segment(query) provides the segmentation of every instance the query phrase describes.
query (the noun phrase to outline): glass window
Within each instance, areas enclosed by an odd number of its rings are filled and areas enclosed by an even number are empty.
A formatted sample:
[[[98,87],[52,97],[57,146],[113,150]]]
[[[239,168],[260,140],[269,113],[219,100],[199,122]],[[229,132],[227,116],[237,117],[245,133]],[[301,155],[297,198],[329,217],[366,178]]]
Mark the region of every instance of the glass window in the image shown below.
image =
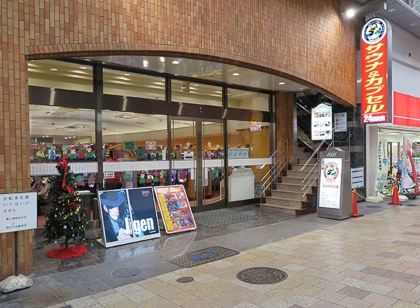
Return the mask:
[[[87,92],[93,92],[93,72],[91,66],[65,62],[52,60],[34,60],[28,62],[28,84],[31,86],[35,86],[51,88],[71,90]]]
[[[160,185],[167,185],[167,171],[169,168],[167,146],[167,115],[151,115],[135,113],[110,111],[103,111],[103,112],[103,133],[104,177],[105,189],[127,188]],[[111,162],[119,164],[106,164]],[[129,162],[138,162],[134,164]]]
[[[43,227],[45,221],[44,216],[53,201],[54,197],[50,191],[52,182],[51,177],[57,174],[56,168],[55,168],[57,161],[63,158],[71,162],[71,171],[73,171],[76,185],[81,193],[81,198],[82,204],[86,210],[89,218],[92,220],[97,219],[95,212],[95,207],[92,200],[95,193],[96,185],[96,173],[92,172],[95,168],[96,161],[95,126],[94,110],[82,109],[75,109],[52,106],[29,105],[30,115],[31,159],[31,190],[37,193],[38,215],[38,227]]]
[[[201,84],[194,82],[178,80],[172,80],[172,101],[182,103],[199,104],[201,105],[222,106],[222,89],[221,87],[204,84]]]
[[[228,107],[233,108],[245,109],[252,110],[264,111],[269,112],[269,98],[270,98],[269,94],[239,90],[235,89],[228,89]]]
[[[229,193],[228,202],[249,199],[256,197],[259,183],[262,178],[270,169],[271,160],[270,143],[270,123],[264,122],[254,122],[238,121],[228,120],[228,171]]]
[[[108,94],[144,98],[150,99],[165,100],[165,79],[161,77],[157,77],[148,75],[134,73],[108,69],[103,69],[104,89],[104,94]]]

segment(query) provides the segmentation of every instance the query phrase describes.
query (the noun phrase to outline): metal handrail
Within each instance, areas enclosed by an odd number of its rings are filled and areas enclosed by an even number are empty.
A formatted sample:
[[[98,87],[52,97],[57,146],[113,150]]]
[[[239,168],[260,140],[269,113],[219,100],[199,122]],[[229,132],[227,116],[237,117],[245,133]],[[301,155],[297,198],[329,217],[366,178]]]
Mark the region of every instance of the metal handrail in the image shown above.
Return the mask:
[[[302,202],[304,198],[309,189],[313,186],[313,184],[317,179],[318,177],[311,178],[310,176],[317,173],[318,169],[319,160],[319,156],[317,160],[317,161],[307,173],[307,174],[301,182],[301,200]],[[334,144],[331,141],[326,150],[327,150]],[[303,183],[307,182],[306,183],[306,184]],[[325,141],[324,139],[323,142]],[[315,169],[315,173],[314,171]],[[302,186],[303,184],[303,188]]]
[[[285,141],[283,150],[280,153],[277,149],[270,157],[274,160],[270,169],[261,179],[262,192],[261,190],[260,195],[261,203],[262,201],[263,196],[264,198],[265,193],[274,181],[278,179],[280,173],[288,163],[288,143],[286,142]]]
[[[326,139],[324,139],[318,146],[312,154],[305,163],[303,167],[300,168],[300,171],[303,171],[315,155],[317,155],[317,154],[322,146],[326,141]]]

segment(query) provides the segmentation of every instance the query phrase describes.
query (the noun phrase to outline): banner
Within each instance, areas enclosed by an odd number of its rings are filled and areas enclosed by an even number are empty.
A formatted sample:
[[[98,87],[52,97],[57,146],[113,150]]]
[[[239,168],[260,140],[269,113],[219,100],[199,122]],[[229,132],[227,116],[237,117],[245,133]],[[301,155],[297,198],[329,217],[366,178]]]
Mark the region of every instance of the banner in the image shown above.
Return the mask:
[[[144,188],[126,189],[122,189],[103,191],[98,191],[99,199],[99,210],[101,218],[103,235],[102,244],[106,247],[111,247],[124,244],[160,237],[159,227],[154,199],[153,189],[149,186]]]
[[[420,127],[420,98],[412,96],[397,92],[394,92],[394,108],[393,121],[395,125],[401,125],[411,127]]]
[[[173,185],[171,186],[156,186],[154,189],[166,231],[168,234],[181,232],[185,231],[194,230],[197,228],[187,195],[183,185]]]
[[[362,60],[362,119],[363,123],[376,123],[389,121],[388,114],[388,57],[387,53],[388,49],[387,24],[385,20],[381,18],[373,18],[366,23],[362,30],[361,48]]]
[[[320,187],[319,192],[319,207],[336,209],[340,209],[341,188],[342,166],[342,158],[322,158],[321,161]]]

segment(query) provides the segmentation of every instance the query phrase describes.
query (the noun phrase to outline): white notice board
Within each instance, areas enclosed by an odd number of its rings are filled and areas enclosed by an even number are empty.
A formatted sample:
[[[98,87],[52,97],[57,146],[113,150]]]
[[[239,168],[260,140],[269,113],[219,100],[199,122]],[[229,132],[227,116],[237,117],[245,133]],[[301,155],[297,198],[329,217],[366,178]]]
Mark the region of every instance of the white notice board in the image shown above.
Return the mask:
[[[319,207],[336,209],[340,209],[341,186],[342,172],[342,158],[322,158],[321,161],[320,187],[319,192]]]
[[[0,233],[13,232],[34,229],[37,227],[37,196],[36,192],[29,192],[25,193],[0,194]]]
[[[311,110],[311,140],[327,140],[332,139],[332,106],[321,103],[316,107]]]

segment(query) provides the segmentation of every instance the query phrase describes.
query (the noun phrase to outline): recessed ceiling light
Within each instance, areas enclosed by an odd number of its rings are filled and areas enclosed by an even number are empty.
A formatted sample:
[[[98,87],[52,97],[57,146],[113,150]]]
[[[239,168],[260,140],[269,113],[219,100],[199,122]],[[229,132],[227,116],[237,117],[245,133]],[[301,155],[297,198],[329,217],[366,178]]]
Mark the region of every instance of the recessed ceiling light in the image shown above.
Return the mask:
[[[356,13],[356,10],[354,8],[350,8],[346,10],[345,15],[347,18],[351,18],[355,17]]]
[[[236,72],[232,74],[234,75],[232,76],[239,76],[240,74]]]
[[[178,64],[181,62],[177,60],[173,60],[172,63],[173,64],[177,65]]]
[[[160,62],[164,63],[165,61],[165,57],[159,57]]]
[[[50,68],[51,71],[58,71],[58,69],[56,68]]]
[[[277,84],[281,85],[285,85],[285,82],[280,82]]]
[[[130,74],[128,73],[124,73],[124,76],[130,76]]]
[[[145,59],[141,62],[143,63],[143,67],[147,67],[146,68],[150,65],[149,64],[148,60]]]
[[[85,70],[89,68],[86,66],[80,66],[80,70],[81,69]]]

